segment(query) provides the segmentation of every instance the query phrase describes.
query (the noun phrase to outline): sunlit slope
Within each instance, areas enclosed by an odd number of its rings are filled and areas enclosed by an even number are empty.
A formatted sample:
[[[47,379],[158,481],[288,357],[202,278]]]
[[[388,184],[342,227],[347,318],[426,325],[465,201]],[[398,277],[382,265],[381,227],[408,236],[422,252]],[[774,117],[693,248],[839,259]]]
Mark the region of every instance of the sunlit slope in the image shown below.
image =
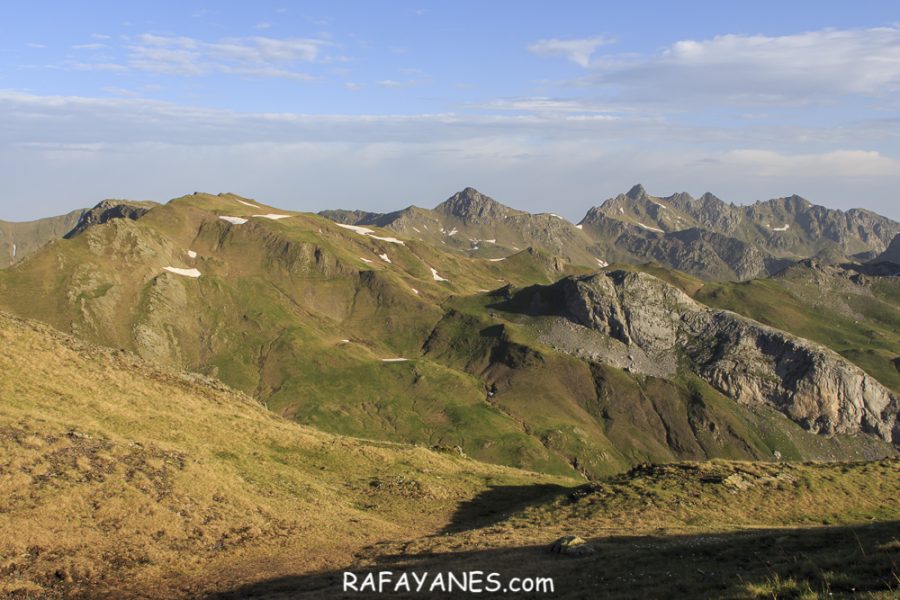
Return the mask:
[[[218,377],[227,384],[263,399],[272,410],[334,432],[447,447],[460,446],[479,458],[563,473],[573,473],[567,459],[551,452],[518,423],[487,403],[480,381],[420,357],[420,348],[443,313],[440,303],[452,293],[466,294],[514,282],[553,281],[547,262],[537,251],[497,263],[439,251],[421,242],[397,239],[391,232],[343,228],[318,216],[286,212],[230,195],[212,196],[199,194],[177,199],[134,220],[118,219],[92,227],[72,239],[57,241],[25,262],[0,274],[0,305],[20,315],[40,319],[64,331],[110,346],[133,350],[145,358]]]
[[[88,597],[123,597],[152,592],[158,597],[196,597],[204,588],[218,589],[287,570],[293,573],[344,565],[355,550],[374,541],[422,534],[443,526],[458,504],[492,485],[529,485],[550,480],[420,448],[334,437],[281,419],[247,397],[211,380],[155,366],[130,354],[88,345],[43,326],[0,313],[0,530],[0,597],[14,592],[44,598],[84,594]]]

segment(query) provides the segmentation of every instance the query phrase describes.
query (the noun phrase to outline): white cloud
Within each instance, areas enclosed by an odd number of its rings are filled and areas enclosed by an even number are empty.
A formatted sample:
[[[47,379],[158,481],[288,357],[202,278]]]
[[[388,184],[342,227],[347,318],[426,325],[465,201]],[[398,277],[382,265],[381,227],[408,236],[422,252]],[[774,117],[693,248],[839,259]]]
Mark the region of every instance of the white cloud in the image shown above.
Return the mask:
[[[256,30],[257,29],[268,29],[272,27],[272,23],[270,22],[260,22],[255,25]]]
[[[321,48],[329,44],[325,40],[298,38],[279,39],[260,36],[241,38],[225,38],[212,42],[186,37],[142,34],[126,47],[129,51],[128,62],[133,69],[148,72],[183,76],[200,76],[212,73],[225,73],[256,77],[284,78],[298,80],[311,80],[312,76],[297,69],[298,65],[319,61]]]
[[[93,39],[102,40],[107,40],[111,39],[111,36],[105,34],[99,33],[92,33],[90,37]]]
[[[2,204],[4,218],[37,216],[51,212],[41,198],[64,198],[84,206],[107,196],[165,199],[195,190],[243,192],[277,206],[308,210],[347,205],[379,210],[396,209],[397,180],[402,180],[405,199],[427,207],[469,184],[515,206],[536,211],[548,211],[548,198],[553,198],[553,210],[575,221],[591,206],[639,181],[661,193],[689,190],[696,195],[708,189],[727,200],[744,202],[798,192],[816,202],[847,208],[858,204],[900,218],[893,191],[900,185],[900,164],[893,153],[869,146],[856,130],[804,150],[772,145],[786,137],[783,128],[728,138],[717,128],[713,135],[629,116],[548,111],[520,114],[311,115],[291,113],[244,113],[135,98],[51,97],[0,90],[0,159],[6,167],[5,196],[17,201]],[[58,205],[59,210],[76,208],[73,204]],[[749,139],[766,141],[748,146]]]
[[[792,177],[857,178],[890,177],[897,178],[900,174],[900,161],[883,155],[876,151],[852,150],[837,150],[816,154],[789,154],[768,150],[739,149],[727,152],[721,157],[722,162],[745,171],[746,173],[761,177]]]
[[[412,87],[426,83],[427,79],[413,79],[401,80],[385,79],[374,82],[379,86],[386,88],[407,88]]]
[[[799,104],[811,102],[832,102],[845,95],[890,96],[900,91],[900,26],[845,30],[829,29],[780,36],[750,35],[724,35],[705,40],[684,40],[676,42],[655,55],[635,56],[603,56],[591,63],[597,73],[581,80],[582,84],[609,86],[619,90],[619,99],[626,101],[653,101],[672,104],[685,100],[695,103],[750,103]]]
[[[30,48],[38,49],[42,49],[46,48],[46,45],[38,43],[30,42],[25,44],[27,45],[26,46]]]
[[[79,44],[71,46],[74,49],[82,49],[93,50],[105,48],[107,47],[106,44],[100,43],[89,43],[85,44]]]
[[[603,45],[610,44],[613,40],[600,36],[590,38],[574,39],[542,39],[528,46],[528,50],[534,54],[542,56],[562,56],[579,65],[586,68],[590,66],[591,58],[596,49]]]

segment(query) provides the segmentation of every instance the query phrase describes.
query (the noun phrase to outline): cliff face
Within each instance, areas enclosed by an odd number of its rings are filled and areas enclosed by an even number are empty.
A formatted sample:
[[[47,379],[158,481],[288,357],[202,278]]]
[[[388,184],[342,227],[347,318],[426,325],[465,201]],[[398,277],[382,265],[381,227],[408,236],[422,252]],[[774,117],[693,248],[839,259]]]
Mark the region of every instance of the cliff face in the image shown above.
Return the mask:
[[[697,374],[728,397],[745,405],[768,404],[810,431],[825,434],[866,432],[895,443],[900,443],[900,426],[897,422],[900,400],[883,386],[860,369],[828,349],[727,311],[711,309],[693,300],[676,288],[647,274],[620,271],[567,279],[534,293],[544,298],[531,298],[531,307],[539,312],[555,313],[589,329],[607,335],[627,347],[632,370],[644,370],[635,355],[645,356],[648,371],[680,354]],[[604,359],[602,350],[593,357]]]

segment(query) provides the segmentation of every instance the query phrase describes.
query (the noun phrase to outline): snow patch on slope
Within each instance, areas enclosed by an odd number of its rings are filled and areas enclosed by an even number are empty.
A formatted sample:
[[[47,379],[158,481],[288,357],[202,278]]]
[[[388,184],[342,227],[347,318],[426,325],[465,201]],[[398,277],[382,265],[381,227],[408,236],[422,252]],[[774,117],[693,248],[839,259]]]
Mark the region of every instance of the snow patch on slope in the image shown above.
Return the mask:
[[[192,278],[199,278],[201,275],[200,271],[195,268],[190,269],[186,269],[171,267],[164,267],[165,270],[174,274]]]

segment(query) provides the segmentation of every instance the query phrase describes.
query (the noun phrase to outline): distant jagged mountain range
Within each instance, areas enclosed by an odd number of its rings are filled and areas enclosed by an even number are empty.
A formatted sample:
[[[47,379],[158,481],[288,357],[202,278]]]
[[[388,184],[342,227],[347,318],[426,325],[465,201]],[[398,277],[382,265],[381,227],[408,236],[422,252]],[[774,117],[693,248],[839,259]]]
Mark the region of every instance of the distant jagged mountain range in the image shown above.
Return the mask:
[[[640,184],[592,209],[575,225],[552,213],[532,214],[510,208],[468,187],[431,210],[414,206],[390,213],[337,210],[324,211],[319,214],[343,224],[380,226],[474,256],[494,258],[531,246],[575,264],[596,266],[612,263],[640,263],[652,261],[710,280],[743,280],[775,273],[798,260],[814,257],[833,262],[870,260],[881,254],[900,231],[900,223],[861,208],[844,211],[817,206],[796,195],[743,206],[729,204],[708,193],[696,199],[684,192],[665,197],[650,196]]]

